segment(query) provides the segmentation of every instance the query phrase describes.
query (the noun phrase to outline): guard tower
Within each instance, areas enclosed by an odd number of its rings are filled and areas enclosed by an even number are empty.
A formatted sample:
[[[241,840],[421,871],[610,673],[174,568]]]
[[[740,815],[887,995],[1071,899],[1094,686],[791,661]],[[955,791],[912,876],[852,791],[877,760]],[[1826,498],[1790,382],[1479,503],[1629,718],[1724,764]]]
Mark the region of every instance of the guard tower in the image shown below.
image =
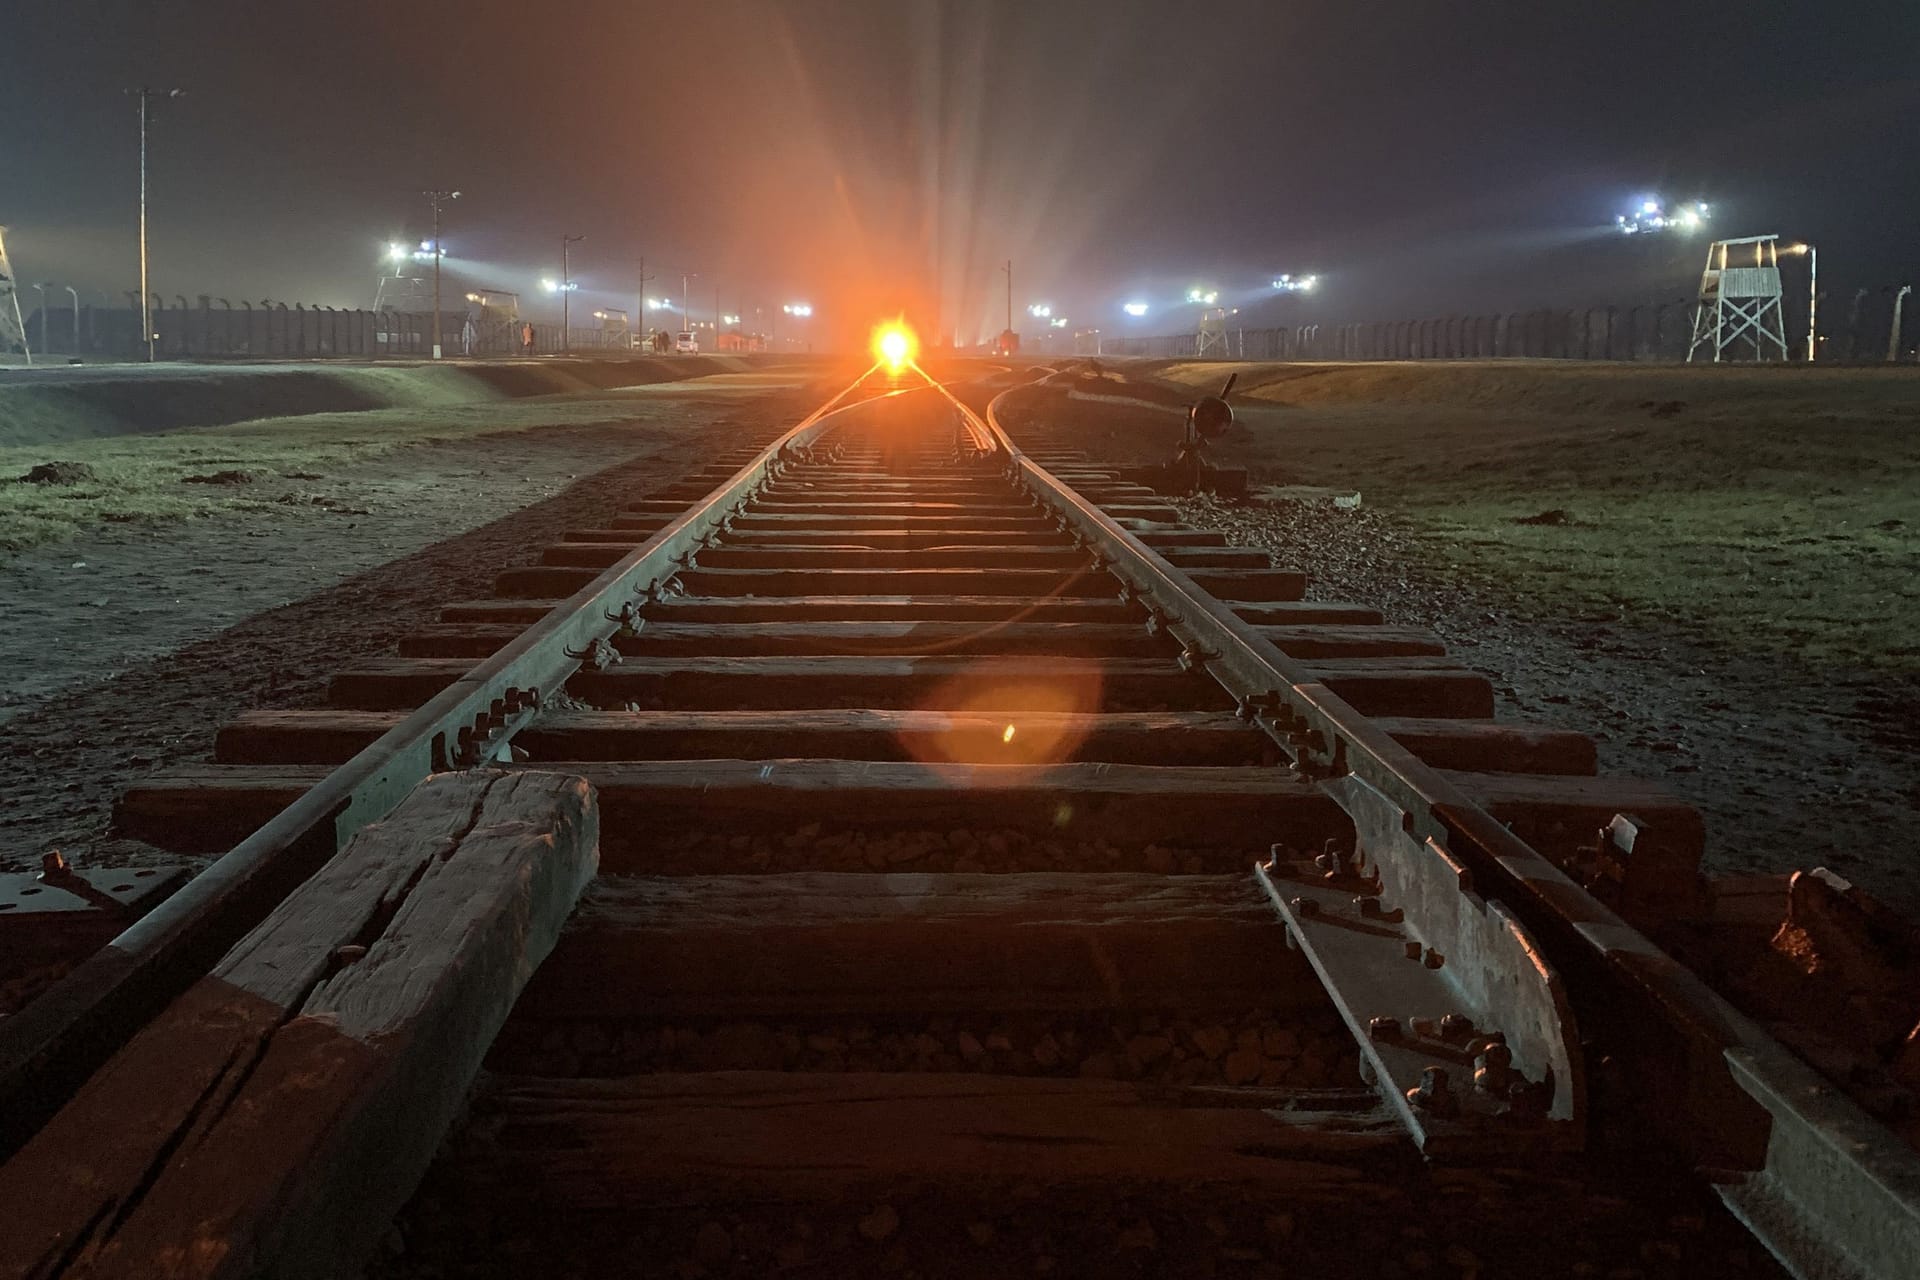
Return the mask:
[[[1195,358],[1229,358],[1230,354],[1228,346],[1226,328],[1227,308],[1215,307],[1201,313],[1196,338]]]
[[[16,282],[4,245],[5,226],[0,226],[0,357],[18,354],[25,355],[28,364],[32,363],[31,350],[27,343],[25,327],[19,307]]]
[[[1713,362],[1720,362],[1731,349],[1737,355],[1741,343],[1751,348],[1753,360],[1788,359],[1782,309],[1782,289],[1778,263],[1777,234],[1716,241],[1710,246],[1702,279],[1687,360],[1691,363],[1703,348],[1711,348]],[[1752,250],[1752,264],[1744,265],[1749,245]],[[1734,265],[1735,250],[1742,265]]]

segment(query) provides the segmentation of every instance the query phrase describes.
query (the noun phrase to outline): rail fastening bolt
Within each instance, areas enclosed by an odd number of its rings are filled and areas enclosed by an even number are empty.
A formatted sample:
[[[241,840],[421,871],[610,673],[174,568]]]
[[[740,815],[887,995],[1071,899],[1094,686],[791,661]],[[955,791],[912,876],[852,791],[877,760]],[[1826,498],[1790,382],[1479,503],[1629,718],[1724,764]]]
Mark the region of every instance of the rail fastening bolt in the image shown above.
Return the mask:
[[[1456,1102],[1450,1088],[1450,1078],[1445,1068],[1438,1065],[1431,1065],[1423,1069],[1420,1083],[1406,1091],[1406,1099],[1415,1107],[1435,1115],[1449,1115],[1455,1110]]]

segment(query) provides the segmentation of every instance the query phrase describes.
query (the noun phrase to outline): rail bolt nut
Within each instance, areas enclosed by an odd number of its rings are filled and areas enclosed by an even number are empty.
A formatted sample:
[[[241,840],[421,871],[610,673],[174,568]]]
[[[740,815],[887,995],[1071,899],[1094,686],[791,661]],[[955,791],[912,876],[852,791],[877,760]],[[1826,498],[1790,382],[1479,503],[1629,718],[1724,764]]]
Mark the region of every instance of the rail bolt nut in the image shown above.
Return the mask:
[[[1368,1025],[1369,1036],[1372,1040],[1390,1042],[1399,1039],[1401,1032],[1400,1022],[1395,1018],[1384,1016],[1377,1016],[1370,1018]]]
[[[1416,1108],[1437,1116],[1451,1115],[1458,1104],[1451,1091],[1449,1075],[1445,1068],[1437,1065],[1431,1065],[1422,1070],[1420,1083],[1406,1091],[1406,1099]]]
[[[1474,1029],[1471,1019],[1458,1013],[1449,1013],[1440,1018],[1440,1033],[1442,1038],[1452,1042],[1463,1042],[1470,1038]]]
[[[1361,895],[1353,898],[1353,904],[1363,918],[1379,918],[1382,914],[1381,902],[1377,896],[1369,895]]]
[[[1410,960],[1420,960],[1423,949],[1422,944],[1417,941],[1410,940],[1405,942],[1403,948],[1405,957]]]
[[[45,851],[41,858],[41,877],[61,877],[70,873],[71,866],[61,850],[56,848]]]
[[[1315,899],[1303,896],[1296,896],[1290,900],[1290,906],[1299,916],[1308,918],[1317,916],[1320,912],[1320,903]]]
[[[1477,1090],[1504,1098],[1510,1095],[1512,1087],[1511,1052],[1505,1044],[1487,1044],[1483,1050],[1474,1060],[1474,1085]]]
[[[1479,1058],[1489,1046],[1497,1045],[1504,1048],[1507,1044],[1504,1032],[1493,1032],[1488,1034],[1470,1038],[1466,1043],[1465,1052],[1469,1059]]]

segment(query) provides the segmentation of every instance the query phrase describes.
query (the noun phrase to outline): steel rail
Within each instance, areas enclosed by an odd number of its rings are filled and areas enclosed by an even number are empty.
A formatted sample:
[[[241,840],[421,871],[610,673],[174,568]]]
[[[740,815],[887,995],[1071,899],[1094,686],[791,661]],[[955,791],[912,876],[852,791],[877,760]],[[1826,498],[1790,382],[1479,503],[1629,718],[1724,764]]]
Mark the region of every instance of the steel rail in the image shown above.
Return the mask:
[[[0,1159],[17,1147],[135,1027],[236,942],[360,828],[384,815],[428,774],[498,756],[509,738],[622,626],[641,597],[667,583],[754,493],[781,473],[787,459],[870,400],[841,404],[877,371],[877,364],[770,444],[715,489],[504,647],[411,713],[27,1005],[20,1013],[0,1023]]]
[[[1920,1156],[1655,944],[1501,824],[1438,772],[1396,743],[1113,519],[1024,456],[1005,429],[1001,410],[1025,385],[1003,392],[989,404],[985,423],[1021,484],[1070,525],[1186,647],[1186,655],[1240,700],[1243,715],[1262,728],[1351,812],[1363,837],[1382,838],[1380,801],[1404,824],[1402,843],[1460,869],[1547,943],[1549,958],[1582,978],[1583,1008],[1644,1045],[1667,1033],[1679,1042],[1647,1050],[1654,1071],[1640,1080],[1690,1156],[1709,1176],[1723,1202],[1793,1274],[1811,1280],[1844,1277],[1904,1280],[1920,1257]],[[1275,896],[1291,930],[1305,923]],[[947,392],[956,410],[978,422],[978,414]]]

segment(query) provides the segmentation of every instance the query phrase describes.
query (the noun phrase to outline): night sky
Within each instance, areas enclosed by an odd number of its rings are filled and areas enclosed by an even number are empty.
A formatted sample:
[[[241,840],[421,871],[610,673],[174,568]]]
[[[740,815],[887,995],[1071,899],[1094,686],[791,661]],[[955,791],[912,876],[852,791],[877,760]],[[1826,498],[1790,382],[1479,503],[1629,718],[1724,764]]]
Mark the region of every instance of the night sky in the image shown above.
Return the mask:
[[[1216,285],[1253,320],[1382,319],[1473,308],[1643,300],[1692,292],[1705,243],[1618,237],[1611,218],[1641,193],[1713,201],[1719,234],[1778,233],[1818,244],[1823,286],[1876,286],[1920,277],[1920,7],[1909,0],[1400,3],[840,0],[526,3],[18,0],[0,13],[0,215],[19,277],[122,295],[137,284],[135,84],[188,91],[157,108],[152,138],[154,290],[160,294],[369,306],[388,240],[427,234],[424,187],[460,187],[445,230],[453,283],[522,290],[539,319],[554,308],[537,281],[556,274],[562,233],[586,236],[573,251],[580,303],[633,306],[640,255],[676,299],[688,269],[695,314],[731,311],[809,300],[821,342],[897,310],[970,339],[1002,323],[1002,259],[1015,259],[1015,296],[1112,332],[1170,332],[1191,322],[1176,308],[1128,322],[1118,306],[1133,297],[1169,304],[1192,284]],[[1273,299],[1263,284],[1278,271],[1321,273],[1315,298]]]

